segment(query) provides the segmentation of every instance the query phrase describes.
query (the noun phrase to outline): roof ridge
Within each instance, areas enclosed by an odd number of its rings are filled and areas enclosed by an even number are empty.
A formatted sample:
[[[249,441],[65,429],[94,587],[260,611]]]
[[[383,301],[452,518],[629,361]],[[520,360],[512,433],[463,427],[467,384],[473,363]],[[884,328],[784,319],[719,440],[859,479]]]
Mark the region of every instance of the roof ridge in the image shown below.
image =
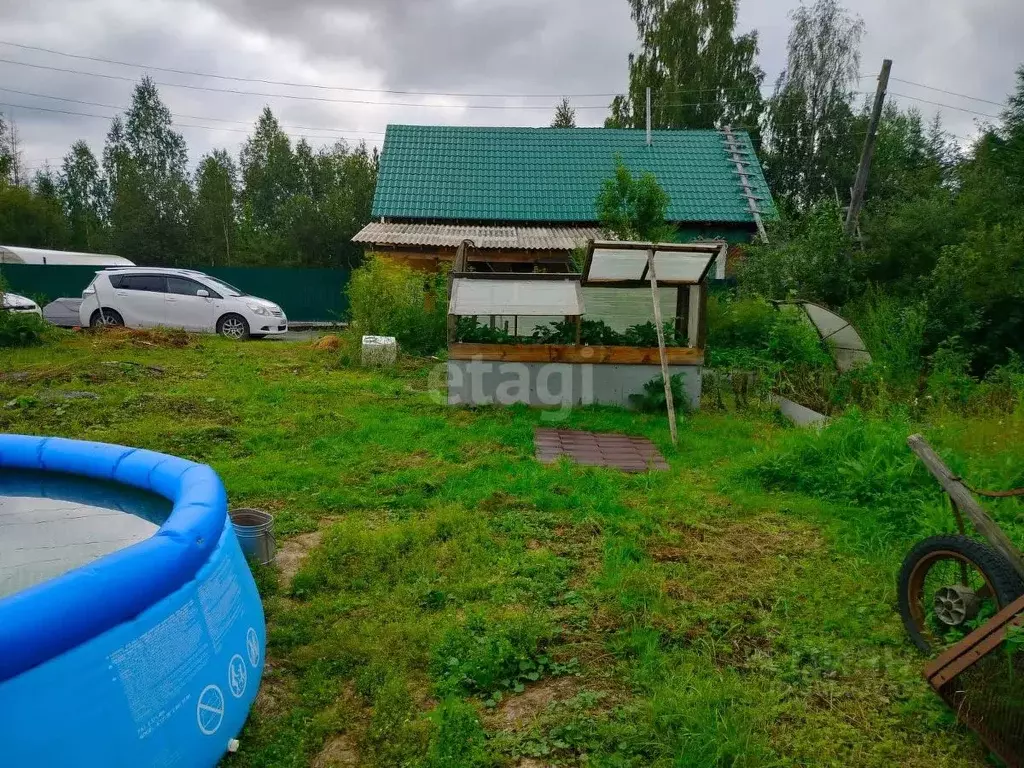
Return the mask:
[[[599,126],[584,126],[569,128],[557,128],[549,126],[470,126],[435,124],[388,123],[387,129],[397,128],[429,129],[459,131],[468,131],[490,132],[494,131],[579,132],[628,133],[644,135],[647,131],[642,128],[610,128]],[[716,129],[653,129],[652,134],[693,134],[716,135],[721,132]],[[749,135],[748,131],[744,129],[732,129],[735,135]]]

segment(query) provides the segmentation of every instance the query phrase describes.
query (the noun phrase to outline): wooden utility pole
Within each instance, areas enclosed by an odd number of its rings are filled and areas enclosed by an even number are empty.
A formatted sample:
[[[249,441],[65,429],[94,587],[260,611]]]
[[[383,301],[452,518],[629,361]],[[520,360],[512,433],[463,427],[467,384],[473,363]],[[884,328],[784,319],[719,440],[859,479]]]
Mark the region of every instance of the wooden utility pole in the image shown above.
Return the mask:
[[[652,248],[647,251],[648,273],[652,292],[654,316],[659,346],[659,352],[671,437],[673,445],[678,445],[677,425],[668,364],[665,338],[660,305],[660,300],[654,262],[655,250]]]
[[[874,104],[858,170],[851,197],[851,201],[845,224],[845,232],[852,237],[856,229],[868,181],[877,139],[877,133],[881,118],[892,64],[892,60],[884,59],[878,81]]]

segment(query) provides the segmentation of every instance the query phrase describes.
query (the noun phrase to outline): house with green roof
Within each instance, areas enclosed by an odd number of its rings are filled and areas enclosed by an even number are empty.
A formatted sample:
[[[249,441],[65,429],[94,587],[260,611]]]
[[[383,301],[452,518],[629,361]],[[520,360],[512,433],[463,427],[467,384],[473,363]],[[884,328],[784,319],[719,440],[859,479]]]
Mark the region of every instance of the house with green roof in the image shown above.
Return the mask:
[[[656,130],[648,134],[642,130],[593,128],[573,129],[389,125],[386,133],[370,223],[353,239],[397,261],[435,270],[439,261],[451,260],[462,241],[471,240],[470,260],[503,271],[542,268],[565,268],[572,250],[601,235],[594,205],[602,183],[613,175],[617,156],[635,174],[651,171],[670,198],[667,219],[676,227],[680,241],[723,239],[736,244],[749,242],[757,231],[760,216],[774,216],[771,197],[749,136],[744,131]]]

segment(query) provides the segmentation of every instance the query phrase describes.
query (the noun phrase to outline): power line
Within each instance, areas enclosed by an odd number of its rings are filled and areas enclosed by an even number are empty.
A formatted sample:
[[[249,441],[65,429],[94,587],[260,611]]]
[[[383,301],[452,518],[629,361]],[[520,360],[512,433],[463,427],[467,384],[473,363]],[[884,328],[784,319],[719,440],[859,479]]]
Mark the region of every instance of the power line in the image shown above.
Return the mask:
[[[928,100],[905,94],[897,93],[890,91],[890,95],[901,98],[905,98],[931,105],[972,114],[992,119],[1000,119],[1000,116],[986,113],[975,110],[937,102]]]
[[[47,48],[0,40],[0,44],[27,50],[31,50],[76,59],[162,72],[223,80],[326,90],[337,90],[368,93],[380,93],[400,95],[451,96],[457,97],[502,98],[598,98],[615,97],[616,93],[571,94],[552,93],[548,94],[515,94],[423,91],[411,90],[378,89],[347,86],[304,83],[225,75],[155,66],[65,52]]]
[[[88,106],[93,106],[121,111],[126,111],[127,108],[119,106],[50,95],[17,90],[4,87],[0,87],[0,91],[19,95],[73,103]],[[297,130],[328,131],[351,134],[385,135],[383,131],[364,131],[352,129],[341,129],[325,127],[283,125],[279,127]],[[252,121],[233,120],[208,116],[198,116],[175,113],[171,113],[173,117],[186,119],[203,120],[248,125],[252,125]]]
[[[101,119],[111,121],[118,116],[103,115],[66,110],[0,102],[0,107],[6,107],[12,109],[21,109]],[[216,131],[224,131],[246,133],[251,133],[245,129],[214,126],[208,126],[175,122],[174,128],[189,128]],[[305,134],[291,133],[290,136],[300,138],[338,141],[340,137],[336,136],[320,136]]]
[[[153,80],[154,84],[163,87],[169,87],[208,92],[306,101],[379,106],[431,108],[484,109],[498,110],[505,109],[551,111],[550,105],[506,105],[450,104],[429,104],[413,102],[388,102],[352,99],[341,99],[306,95],[271,93],[233,89],[216,88],[191,84],[173,83]],[[83,76],[95,77],[135,83],[136,78],[126,76],[77,70],[0,58],[0,62],[20,66]],[[606,105],[596,106],[581,105],[572,107],[577,110],[588,109],[607,109]]]
[[[972,96],[907,80],[894,77],[891,80],[913,86],[922,88],[958,97],[985,103],[1001,107],[1005,107],[1007,102],[998,102],[979,97]]]
[[[249,82],[290,87],[383,94],[487,98],[612,98],[623,94],[613,92],[581,94],[561,93],[527,94],[430,91],[367,88],[315,83],[304,83],[228,75],[158,66],[65,52],[45,47],[0,40],[0,45],[41,52],[63,57],[168,73],[238,82]],[[348,101],[336,100],[342,103],[407,106],[490,108],[519,108],[548,109],[548,105],[524,107],[501,105],[429,105],[394,102]],[[1002,107],[1006,102],[998,102],[896,77],[893,81],[958,97]],[[4,59],[0,59],[4,63],[47,69],[75,74],[116,79],[133,82],[135,78],[60,68]],[[157,83],[157,85],[270,97],[297,98],[313,98],[292,95],[255,93],[231,89],[215,89],[185,84]],[[751,90],[747,85],[724,88],[676,89],[660,91],[665,94],[693,94]],[[960,108],[919,99],[922,102],[955,109]],[[604,109],[605,105],[595,106],[586,105],[575,108]],[[871,73],[859,75],[858,80],[876,77]],[[757,89],[772,91],[774,86],[766,85]],[[705,104],[688,104],[664,106],[700,106]]]

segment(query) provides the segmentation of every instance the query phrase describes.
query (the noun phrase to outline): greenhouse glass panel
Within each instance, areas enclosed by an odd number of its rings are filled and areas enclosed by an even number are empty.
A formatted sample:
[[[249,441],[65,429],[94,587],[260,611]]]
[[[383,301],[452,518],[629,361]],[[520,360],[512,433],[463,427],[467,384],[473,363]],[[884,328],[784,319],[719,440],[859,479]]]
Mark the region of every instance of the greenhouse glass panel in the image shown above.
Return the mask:
[[[449,306],[449,314],[460,316],[500,315],[507,316],[577,316],[583,314],[583,302],[579,283],[575,280],[495,280],[468,278],[456,278],[453,283],[452,295]]]

